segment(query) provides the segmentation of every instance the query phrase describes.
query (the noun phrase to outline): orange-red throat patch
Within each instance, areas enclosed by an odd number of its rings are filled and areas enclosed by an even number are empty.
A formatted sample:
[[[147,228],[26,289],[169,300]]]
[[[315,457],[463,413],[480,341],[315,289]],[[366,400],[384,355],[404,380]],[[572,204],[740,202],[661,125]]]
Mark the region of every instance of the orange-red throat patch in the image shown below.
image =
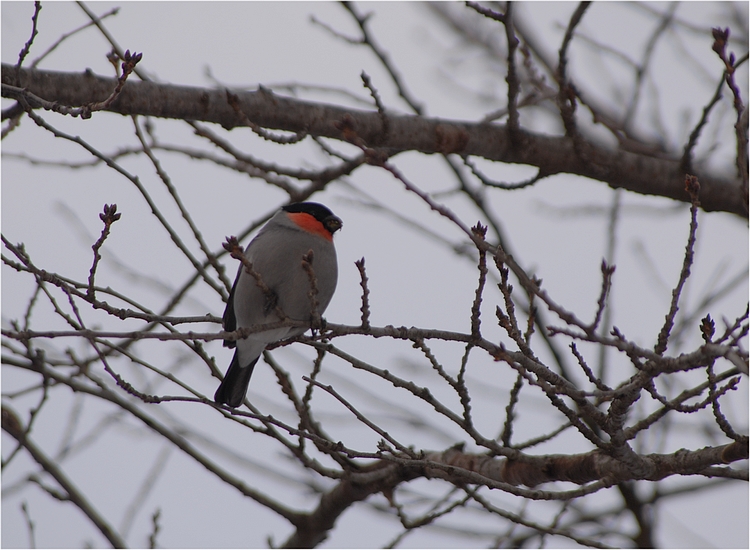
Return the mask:
[[[325,227],[322,223],[313,216],[307,213],[291,213],[287,212],[287,216],[297,225],[302,229],[310,233],[321,236],[329,241],[332,241],[332,235]]]

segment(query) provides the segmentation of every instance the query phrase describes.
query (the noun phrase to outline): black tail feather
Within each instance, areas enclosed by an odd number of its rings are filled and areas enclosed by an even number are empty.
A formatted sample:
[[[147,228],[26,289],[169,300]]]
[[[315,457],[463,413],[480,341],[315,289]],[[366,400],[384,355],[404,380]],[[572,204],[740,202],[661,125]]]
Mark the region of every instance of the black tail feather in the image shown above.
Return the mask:
[[[241,368],[237,356],[237,352],[235,352],[233,359],[225,376],[214,396],[214,401],[218,404],[226,404],[234,408],[240,406],[246,394],[253,369],[258,360],[258,357],[247,366]]]

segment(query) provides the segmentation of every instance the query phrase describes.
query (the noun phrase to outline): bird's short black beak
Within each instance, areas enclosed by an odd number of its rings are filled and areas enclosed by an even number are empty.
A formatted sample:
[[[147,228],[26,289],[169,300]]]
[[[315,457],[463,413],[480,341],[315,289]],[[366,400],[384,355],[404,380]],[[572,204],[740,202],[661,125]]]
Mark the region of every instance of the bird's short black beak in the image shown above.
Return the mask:
[[[336,216],[332,215],[325,218],[323,222],[324,227],[332,234],[333,234],[343,226],[342,220]]]

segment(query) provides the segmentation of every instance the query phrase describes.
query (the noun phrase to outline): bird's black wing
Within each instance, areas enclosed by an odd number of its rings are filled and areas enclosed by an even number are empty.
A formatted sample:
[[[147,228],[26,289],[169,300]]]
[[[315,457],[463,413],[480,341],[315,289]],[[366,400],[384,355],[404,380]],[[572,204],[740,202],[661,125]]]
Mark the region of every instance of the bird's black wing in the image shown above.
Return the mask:
[[[237,327],[236,324],[236,320],[234,308],[234,298],[235,290],[239,280],[242,267],[242,264],[241,264],[231,290],[223,316],[223,327],[225,331],[230,332],[235,331]],[[232,340],[224,340],[223,346],[231,348],[236,347],[236,341]]]

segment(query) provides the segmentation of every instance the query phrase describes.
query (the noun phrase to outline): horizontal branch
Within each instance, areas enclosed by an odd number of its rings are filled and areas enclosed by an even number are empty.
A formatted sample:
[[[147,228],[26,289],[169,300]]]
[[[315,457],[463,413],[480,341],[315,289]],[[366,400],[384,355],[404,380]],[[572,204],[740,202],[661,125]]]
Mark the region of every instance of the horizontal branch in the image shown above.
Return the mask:
[[[579,157],[569,138],[539,134],[520,129],[513,133],[514,143],[505,126],[488,123],[467,122],[365,111],[283,97],[261,87],[258,91],[228,94],[226,89],[212,89],[133,81],[128,81],[118,98],[107,110],[125,115],[138,115],[217,123],[228,129],[247,125],[248,121],[257,126],[361,143],[383,149],[390,155],[405,151],[484,157],[488,160],[537,166],[544,175],[568,173],[587,177],[607,183],[611,188],[622,188],[641,194],[661,196],[684,202],[691,200],[684,190],[684,179],[680,159],[664,159],[626,151],[607,149],[582,138],[578,145]],[[116,84],[116,79],[97,76],[90,72],[70,73],[21,69],[19,83],[13,65],[2,64],[2,97],[20,98],[18,87],[45,100],[71,106],[96,102],[108,96]],[[739,182],[718,175],[697,172],[701,185],[700,203],[705,211],[722,211],[748,218],[747,200]],[[39,107],[30,96],[25,98],[33,107]]]
[[[566,481],[581,485],[601,480],[614,484],[622,481],[643,480],[657,481],[675,475],[691,475],[703,473],[707,468],[720,464],[728,464],[748,458],[748,437],[739,441],[724,445],[693,450],[681,449],[673,453],[643,455],[639,457],[648,467],[644,470],[645,474],[637,475],[624,463],[598,451],[582,454],[533,456],[525,454],[521,460],[516,460],[466,453],[459,446],[440,452],[427,452],[423,458],[428,461],[443,464],[474,472],[494,481],[531,487],[554,481]],[[747,469],[738,474],[747,480]]]
[[[310,328],[309,322],[287,319],[280,321],[240,328],[235,331],[203,332],[149,332],[141,330],[121,331],[83,329],[79,330],[42,331],[1,329],[4,336],[21,342],[41,338],[109,338],[139,340],[186,341],[240,340],[252,334],[284,327]],[[477,338],[471,334],[444,330],[402,326],[364,327],[325,323],[325,337],[332,338],[353,335],[364,335],[376,338],[391,338],[412,341],[434,339],[474,344],[497,359],[504,358],[510,361],[517,361],[530,371],[540,374],[537,368],[547,370],[542,364],[532,361],[524,355],[482,338]],[[592,340],[638,357],[657,362],[659,367],[652,367],[662,373],[680,372],[700,367],[721,357],[727,357],[736,351],[733,346],[721,344],[704,344],[694,351],[673,356],[659,356],[648,349],[639,347],[628,341],[611,338],[593,339]],[[583,398],[588,393],[578,391],[571,385],[550,372],[548,376],[554,376],[553,383],[565,385],[569,395]],[[605,391],[597,390],[589,393],[601,397],[625,391],[637,385],[632,382],[615,390]],[[314,344],[315,340],[301,337],[284,342],[299,340],[327,350],[330,344]],[[742,353],[739,362],[746,361],[746,353]]]

